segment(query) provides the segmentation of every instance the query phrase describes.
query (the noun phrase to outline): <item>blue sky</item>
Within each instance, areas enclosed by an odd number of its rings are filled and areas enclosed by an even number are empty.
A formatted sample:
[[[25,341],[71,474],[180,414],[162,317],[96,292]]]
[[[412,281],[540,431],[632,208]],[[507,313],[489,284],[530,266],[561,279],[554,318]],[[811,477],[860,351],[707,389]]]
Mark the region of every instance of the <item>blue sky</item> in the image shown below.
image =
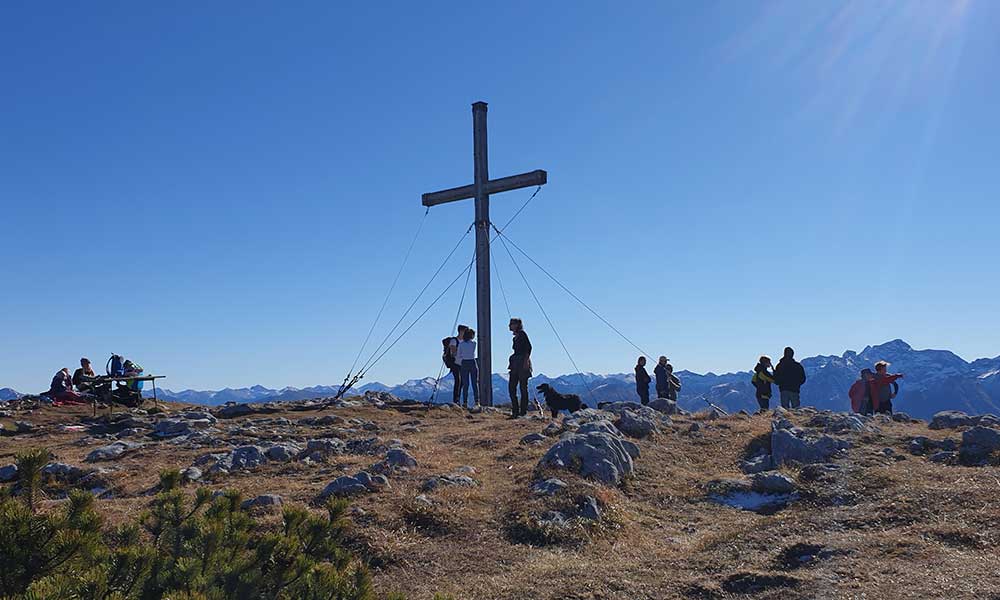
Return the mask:
[[[0,383],[26,392],[45,389],[53,372],[87,354],[101,366],[112,351],[134,357],[173,389],[338,384],[355,356],[421,218],[420,193],[472,182],[471,102],[489,101],[491,176],[546,168],[550,181],[507,231],[513,240],[643,347],[695,371],[748,369],[758,354],[794,345],[801,355],[830,354],[902,336],[916,346],[952,349],[967,359],[1000,354],[997,261],[999,104],[1000,4],[989,2],[854,2],[392,3],[265,2],[45,4],[9,1],[0,8],[0,221],[2,225]],[[522,266],[582,370],[627,372],[637,353],[526,263]],[[474,218],[471,202],[433,208],[375,337],[381,338]],[[457,286],[371,371],[368,379],[395,382],[438,372],[440,340],[453,322],[460,292]],[[573,370],[501,247],[495,257],[515,314],[522,315],[535,342],[535,369],[552,375]],[[505,364],[507,312],[494,282],[495,371]],[[528,189],[493,197],[493,220],[503,223],[531,194]],[[472,255],[471,238],[417,307],[422,310]],[[461,320],[474,322],[474,306],[467,302]]]

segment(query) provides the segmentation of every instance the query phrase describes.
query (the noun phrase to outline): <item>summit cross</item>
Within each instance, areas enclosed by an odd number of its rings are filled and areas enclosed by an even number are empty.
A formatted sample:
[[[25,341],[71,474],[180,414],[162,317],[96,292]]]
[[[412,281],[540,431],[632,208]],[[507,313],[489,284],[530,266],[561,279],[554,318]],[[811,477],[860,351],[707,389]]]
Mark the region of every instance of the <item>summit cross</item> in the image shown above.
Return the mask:
[[[542,185],[547,182],[547,174],[543,169],[493,180],[489,180],[488,169],[487,124],[487,103],[477,102],[472,105],[473,116],[474,184],[423,194],[421,203],[427,207],[468,199],[475,198],[477,313],[480,403],[484,406],[492,406],[491,305],[490,244],[490,231],[489,200],[491,194]]]

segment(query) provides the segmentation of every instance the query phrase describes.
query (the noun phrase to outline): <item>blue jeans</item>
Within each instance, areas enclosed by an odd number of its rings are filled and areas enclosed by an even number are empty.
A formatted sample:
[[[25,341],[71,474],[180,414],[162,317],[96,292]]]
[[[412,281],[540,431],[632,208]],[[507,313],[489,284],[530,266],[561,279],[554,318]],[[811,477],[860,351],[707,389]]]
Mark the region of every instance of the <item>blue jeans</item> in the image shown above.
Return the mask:
[[[463,405],[467,405],[468,397],[468,392],[471,381],[474,403],[479,403],[478,376],[478,368],[476,359],[468,359],[462,361],[461,368],[461,388]]]

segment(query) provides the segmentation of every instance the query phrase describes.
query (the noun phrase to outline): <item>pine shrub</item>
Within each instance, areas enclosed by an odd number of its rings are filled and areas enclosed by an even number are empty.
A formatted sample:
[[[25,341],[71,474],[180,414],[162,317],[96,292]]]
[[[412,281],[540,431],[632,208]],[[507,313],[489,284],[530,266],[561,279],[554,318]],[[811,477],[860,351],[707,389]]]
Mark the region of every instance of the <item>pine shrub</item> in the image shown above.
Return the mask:
[[[106,527],[95,509],[93,497],[88,492],[72,491],[65,505],[50,511],[39,511],[37,499],[41,491],[41,471],[49,456],[48,451],[40,450],[19,455],[16,495],[6,491],[0,495],[0,599],[54,600],[59,599],[152,600],[236,600],[251,598],[275,600],[372,600],[376,597],[368,571],[343,545],[347,502],[332,500],[321,515],[301,507],[285,507],[280,527],[268,529],[241,507],[242,497],[235,490],[216,495],[203,487],[191,498],[179,488],[180,476],[175,470],[160,474],[160,491],[137,521],[114,528]]]

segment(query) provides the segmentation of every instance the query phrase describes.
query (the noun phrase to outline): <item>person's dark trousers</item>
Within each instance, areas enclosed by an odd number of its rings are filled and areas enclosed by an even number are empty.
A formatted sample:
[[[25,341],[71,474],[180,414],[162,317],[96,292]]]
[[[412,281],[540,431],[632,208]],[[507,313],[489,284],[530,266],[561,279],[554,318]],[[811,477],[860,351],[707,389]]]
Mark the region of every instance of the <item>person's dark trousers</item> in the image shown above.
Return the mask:
[[[509,385],[508,389],[511,402],[511,410],[514,417],[527,415],[528,399],[528,381],[530,374],[527,370],[510,370]],[[519,387],[522,396],[519,403],[517,393]]]
[[[881,414],[893,415],[893,408],[891,400],[882,401],[877,412]]]
[[[760,410],[768,410],[769,408],[770,396],[764,396],[758,393],[756,396],[759,406]]]
[[[640,398],[642,405],[648,405],[649,401],[649,391],[648,387],[642,387],[637,388],[637,392]]]
[[[786,390],[780,390],[780,398],[781,406],[786,409],[798,409],[800,406],[800,393],[798,392]]]
[[[461,391],[461,369],[459,365],[449,368],[454,379],[453,400],[453,404],[459,404]]]
[[[669,398],[669,394],[668,390],[659,388],[656,389],[657,397],[658,398]]]

